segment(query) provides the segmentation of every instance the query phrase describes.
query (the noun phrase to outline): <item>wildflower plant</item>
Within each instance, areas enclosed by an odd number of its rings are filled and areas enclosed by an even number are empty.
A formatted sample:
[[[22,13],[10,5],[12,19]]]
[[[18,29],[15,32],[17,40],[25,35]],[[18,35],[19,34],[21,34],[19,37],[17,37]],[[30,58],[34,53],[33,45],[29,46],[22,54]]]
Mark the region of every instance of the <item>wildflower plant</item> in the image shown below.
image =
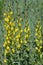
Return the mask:
[[[0,0],[0,65],[43,65],[43,0]]]

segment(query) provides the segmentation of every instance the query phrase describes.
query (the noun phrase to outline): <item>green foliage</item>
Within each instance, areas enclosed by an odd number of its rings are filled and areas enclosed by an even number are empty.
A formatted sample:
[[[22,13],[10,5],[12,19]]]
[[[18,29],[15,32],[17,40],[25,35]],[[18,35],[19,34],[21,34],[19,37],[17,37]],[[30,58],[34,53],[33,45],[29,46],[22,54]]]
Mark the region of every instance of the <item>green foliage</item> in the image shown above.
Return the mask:
[[[43,41],[42,44],[42,48],[40,56],[39,55],[36,51],[35,47],[36,47],[35,37],[36,39],[35,35],[35,31],[36,27],[37,24],[36,24],[39,20],[42,28],[41,32],[42,34],[42,42],[43,40],[43,0],[0,0],[0,65],[43,65]],[[4,15],[2,14],[7,13],[10,11],[14,12],[13,13],[12,19],[13,17],[15,24],[16,22],[16,28],[18,25],[16,21],[20,19],[18,18],[23,18],[22,23],[22,29],[24,29],[26,23],[27,24],[26,20],[27,21],[28,21],[29,24],[28,25],[30,28],[30,35],[31,33],[29,40],[29,41],[25,46],[24,44],[22,45],[20,50],[15,49],[18,51],[16,53],[12,54],[11,53],[9,54],[5,57],[4,54],[4,50],[3,46],[5,39],[4,35],[6,35],[6,31],[4,27],[4,22],[5,24],[3,17],[4,19]],[[5,63],[3,62],[4,58],[7,58],[7,63]]]
[[[0,19],[2,19],[2,13],[4,2],[4,0],[0,0]]]

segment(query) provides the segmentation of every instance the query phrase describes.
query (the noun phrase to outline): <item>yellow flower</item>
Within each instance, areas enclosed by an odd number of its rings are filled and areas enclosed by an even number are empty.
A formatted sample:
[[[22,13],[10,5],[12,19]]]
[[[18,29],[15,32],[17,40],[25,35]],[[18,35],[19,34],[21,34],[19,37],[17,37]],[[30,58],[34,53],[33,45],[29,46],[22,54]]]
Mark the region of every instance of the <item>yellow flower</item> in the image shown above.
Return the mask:
[[[18,44],[17,47],[19,50],[21,46],[21,44]]]
[[[39,35],[38,38],[39,40],[41,37],[41,35]]]
[[[10,52],[6,49],[5,50],[5,55],[8,53]]]
[[[37,42],[37,46],[40,46],[39,42],[38,44]]]
[[[20,22],[21,21],[24,19],[20,18]]]
[[[19,34],[15,36],[17,37],[15,38],[20,38],[20,34]]]
[[[43,46],[40,46],[40,50],[42,47]]]
[[[12,31],[8,30],[8,34],[10,34],[10,32]]]
[[[25,41],[24,39],[24,43],[27,43],[26,39]]]
[[[37,42],[38,42],[38,39],[34,40]]]
[[[37,29],[39,26],[40,25],[37,25]]]
[[[42,28],[40,25],[40,30]]]
[[[12,22],[9,22],[10,27],[12,24]]]
[[[29,26],[27,30],[30,31],[30,30]]]
[[[11,10],[10,14],[12,15],[13,13]]]
[[[19,38],[17,38],[16,41],[19,42]]]
[[[6,47],[6,44],[8,43],[4,42],[3,47]]]
[[[26,28],[25,27],[24,32],[27,32]]]
[[[22,39],[20,42],[23,43]]]
[[[36,27],[36,33],[38,29]]]
[[[20,37],[20,34],[18,34],[18,37]]]
[[[14,45],[14,41],[12,41],[12,45]]]
[[[34,48],[37,50],[38,50],[38,47]]]
[[[28,38],[28,34],[27,35],[26,33],[25,38]]]
[[[16,28],[15,31],[16,32],[20,29]]]
[[[42,44],[42,40],[40,40],[40,44]]]
[[[4,60],[5,64],[7,61],[5,58]]]
[[[40,52],[40,49],[38,49],[38,52]]]
[[[7,31],[9,28],[9,26],[4,27],[6,28]]]
[[[11,27],[11,31],[12,30],[15,28]]]
[[[20,32],[22,33],[23,31],[21,28]]]
[[[21,23],[17,24],[20,26],[21,26]]]
[[[38,36],[38,33],[34,34],[37,36]]]
[[[9,14],[8,17],[9,18],[10,18]]]
[[[8,38],[10,37],[6,36],[6,40],[10,39]]]
[[[13,47],[12,50],[13,54],[15,51]]]
[[[4,21],[9,22],[9,18],[6,17],[5,19],[4,17]]]
[[[8,14],[4,13],[4,17],[5,16]]]
[[[10,43],[9,39],[7,42]]]
[[[10,47],[8,46],[5,48],[8,50],[10,50]]]
[[[13,35],[15,35],[15,31],[13,29]]]

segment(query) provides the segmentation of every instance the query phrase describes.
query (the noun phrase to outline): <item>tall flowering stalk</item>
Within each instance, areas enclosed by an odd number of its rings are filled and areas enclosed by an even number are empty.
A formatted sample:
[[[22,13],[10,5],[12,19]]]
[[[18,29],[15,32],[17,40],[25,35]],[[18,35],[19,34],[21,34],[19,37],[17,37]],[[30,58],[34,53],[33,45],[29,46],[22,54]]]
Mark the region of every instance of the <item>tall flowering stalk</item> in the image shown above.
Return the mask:
[[[35,35],[36,37],[36,41],[35,39],[36,43],[36,51],[37,51],[39,55],[41,55],[42,45],[42,33],[41,32],[42,28],[39,20],[36,25]]]
[[[6,32],[5,38],[5,42],[4,42],[3,46],[5,50],[4,51],[5,58],[6,58],[7,55],[11,53],[14,53],[15,51],[14,47],[13,49],[14,39],[14,32],[13,32],[15,28],[15,22],[14,24],[12,16],[13,12],[11,11],[8,13],[4,13],[4,25]],[[5,63],[7,59],[4,60]]]
[[[25,24],[25,28],[24,29],[22,24],[23,18],[20,18],[16,21],[14,21],[13,16],[12,18],[13,12],[11,11],[7,13],[4,13],[4,26],[6,31],[5,40],[4,45],[3,43],[4,51],[4,55],[5,57],[4,62],[6,62],[10,60],[8,59],[9,55],[16,53],[18,50],[22,49],[23,44],[24,45],[27,45],[26,51],[29,51],[28,45],[29,41],[30,33],[30,29],[29,24],[28,26],[28,21],[26,21],[27,24]]]

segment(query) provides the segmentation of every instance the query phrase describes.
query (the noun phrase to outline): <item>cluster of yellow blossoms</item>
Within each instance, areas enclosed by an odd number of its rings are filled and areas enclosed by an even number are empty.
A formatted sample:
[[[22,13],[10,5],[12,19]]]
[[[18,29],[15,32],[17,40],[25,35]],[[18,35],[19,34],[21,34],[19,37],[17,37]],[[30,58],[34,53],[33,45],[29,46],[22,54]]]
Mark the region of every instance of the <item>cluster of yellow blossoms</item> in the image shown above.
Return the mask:
[[[39,54],[41,54],[42,44],[42,39],[41,28],[40,21],[38,21],[36,27],[36,33],[35,31],[36,41],[35,39],[36,43],[36,49]]]
[[[5,36],[5,41],[3,45],[5,49],[5,53],[4,51],[5,56],[9,53],[15,53],[17,49],[18,50],[21,49],[22,45],[27,43],[30,36],[30,29],[28,24],[28,20],[26,25],[26,23],[25,22],[25,27],[23,29],[22,25],[23,27],[22,23],[23,19],[21,18],[20,18],[16,21],[14,21],[12,14],[13,16],[13,12],[11,11],[8,13],[4,13],[4,26],[6,30],[7,34]],[[3,61],[6,62],[6,59]]]

